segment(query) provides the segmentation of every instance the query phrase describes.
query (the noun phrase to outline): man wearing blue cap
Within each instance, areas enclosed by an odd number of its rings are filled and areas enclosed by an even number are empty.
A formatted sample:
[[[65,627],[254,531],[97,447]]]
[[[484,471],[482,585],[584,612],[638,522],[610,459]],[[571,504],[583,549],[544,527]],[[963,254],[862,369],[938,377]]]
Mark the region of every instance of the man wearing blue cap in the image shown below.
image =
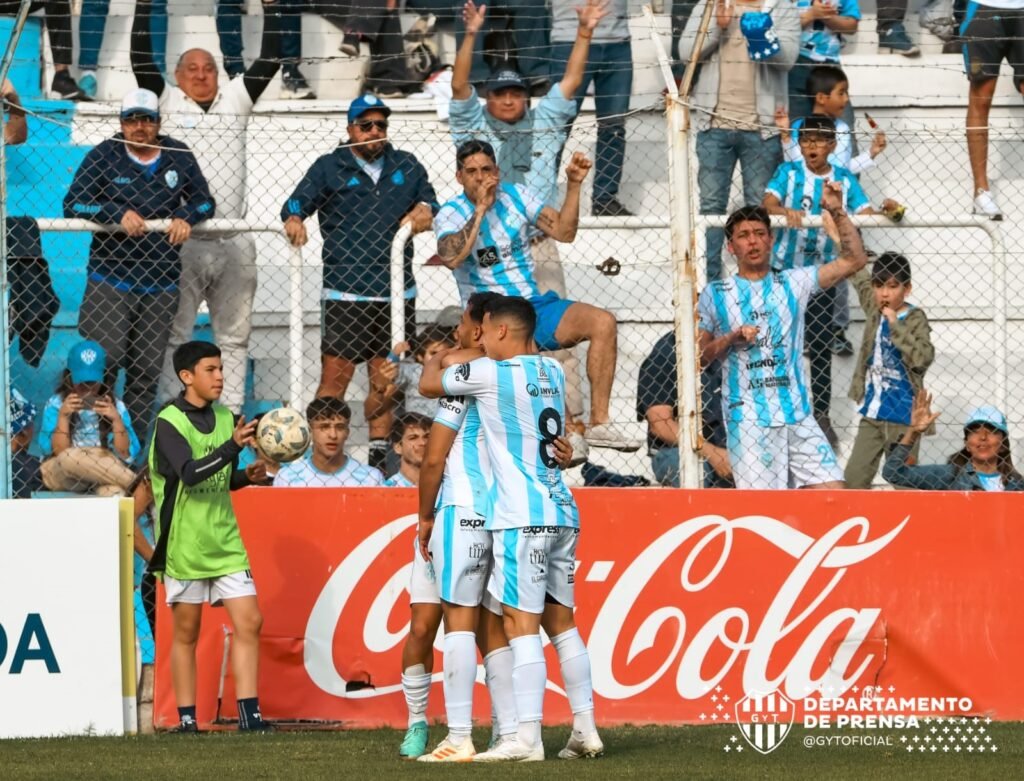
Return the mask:
[[[150,419],[158,380],[171,323],[177,307],[181,244],[190,237],[192,227],[214,215],[214,201],[195,157],[184,143],[160,134],[159,98],[150,90],[136,89],[128,93],[121,104],[121,132],[91,149],[80,166],[64,199],[64,215],[120,228],[113,232],[92,234],[86,288],[79,315],[79,330],[84,338],[98,342],[107,353],[107,384],[113,387],[119,367],[126,370],[124,399],[141,440]],[[171,220],[165,232],[146,231],[146,220]]]
[[[414,233],[429,230],[439,205],[425,169],[412,153],[395,149],[387,140],[389,109],[378,97],[366,93],[352,102],[348,111],[347,141],[314,163],[282,208],[281,215],[288,240],[295,246],[304,246],[308,238],[304,220],[317,212],[323,239],[322,374],[316,395],[343,398],[358,363],[367,362],[372,393],[379,392],[388,382],[382,373],[391,345],[390,288],[390,246],[400,226],[410,222]],[[377,468],[386,456],[391,425],[390,411],[369,419],[371,444],[370,463]],[[412,269],[413,245],[408,242],[405,255],[405,317],[407,334],[415,333],[415,282]]]

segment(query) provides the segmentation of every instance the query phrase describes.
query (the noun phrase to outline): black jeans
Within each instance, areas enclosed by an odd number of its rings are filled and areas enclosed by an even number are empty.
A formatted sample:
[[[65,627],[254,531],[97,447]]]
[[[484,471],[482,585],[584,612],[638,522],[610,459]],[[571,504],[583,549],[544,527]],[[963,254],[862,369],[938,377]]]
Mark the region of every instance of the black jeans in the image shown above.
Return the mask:
[[[406,64],[406,58],[401,25],[398,10],[388,10],[386,0],[326,0],[313,4],[313,10],[347,33],[355,33],[368,42],[370,50],[370,65],[366,80],[366,87],[405,87],[410,81]]]
[[[72,65],[72,50],[73,52],[70,0],[42,0],[36,2],[32,2],[30,6],[30,14],[45,9],[45,21],[55,65]],[[0,15],[15,16],[21,4],[15,0],[0,0]]]

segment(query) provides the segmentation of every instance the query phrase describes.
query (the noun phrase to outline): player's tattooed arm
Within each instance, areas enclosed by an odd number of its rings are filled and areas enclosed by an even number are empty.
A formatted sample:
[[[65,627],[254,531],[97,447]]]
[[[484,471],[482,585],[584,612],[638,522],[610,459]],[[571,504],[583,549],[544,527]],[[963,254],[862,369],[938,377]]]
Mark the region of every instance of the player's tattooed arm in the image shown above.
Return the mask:
[[[818,281],[820,288],[826,289],[853,275],[867,264],[867,257],[859,231],[843,208],[842,193],[842,184],[829,182],[824,185],[821,201],[826,230],[838,235],[839,245],[838,259],[819,268]],[[830,220],[832,225],[827,225]]]
[[[445,236],[438,240],[438,254],[443,264],[448,268],[453,269],[461,265],[470,254],[478,236],[485,210],[478,208],[475,212],[473,218],[459,231]]]

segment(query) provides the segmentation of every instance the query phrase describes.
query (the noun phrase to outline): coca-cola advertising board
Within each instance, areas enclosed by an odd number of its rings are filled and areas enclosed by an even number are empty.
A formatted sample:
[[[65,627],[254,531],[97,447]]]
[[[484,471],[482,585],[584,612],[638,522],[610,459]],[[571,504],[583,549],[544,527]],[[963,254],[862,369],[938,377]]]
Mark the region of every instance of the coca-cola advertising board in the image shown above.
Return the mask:
[[[583,523],[575,574],[578,626],[589,647],[598,723],[708,723],[749,720],[747,714],[771,707],[788,719],[821,719],[857,695],[885,696],[854,710],[880,713],[956,711],[1004,720],[1024,719],[1024,677],[1018,673],[1024,650],[1023,500],[1010,494],[823,491],[764,492],[589,488],[575,491]],[[400,654],[409,623],[408,586],[415,532],[416,492],[411,489],[247,489],[233,495],[264,615],[259,683],[262,713],[271,719],[328,721],[358,727],[407,724],[400,682]],[[225,657],[231,641],[226,611],[205,607],[199,650],[198,713],[201,723],[235,716],[233,685]],[[170,613],[159,604],[155,723],[167,727],[178,721],[169,678]],[[562,723],[570,718],[553,649],[549,648],[545,720]],[[442,655],[436,652],[429,718],[443,718]],[[489,720],[489,701],[481,684],[473,706],[480,721]]]

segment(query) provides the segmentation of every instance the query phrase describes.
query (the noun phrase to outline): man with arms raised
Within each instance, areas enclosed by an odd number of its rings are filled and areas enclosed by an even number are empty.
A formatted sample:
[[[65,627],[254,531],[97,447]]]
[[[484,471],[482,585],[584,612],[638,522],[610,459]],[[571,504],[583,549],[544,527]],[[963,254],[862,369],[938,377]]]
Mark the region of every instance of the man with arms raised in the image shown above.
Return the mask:
[[[725,229],[728,248],[737,258],[739,272],[728,278],[711,282],[700,294],[698,335],[702,366],[721,358],[723,416],[726,424],[729,458],[737,488],[844,488],[843,474],[833,450],[811,412],[809,387],[803,362],[804,318],[809,297],[853,275],[868,262],[858,231],[844,210],[841,184],[825,183],[821,201],[825,229],[840,247],[837,260],[827,264],[775,272],[771,270],[772,240],[770,218],[764,207],[745,206],[729,216]]]
[[[567,300],[550,291],[542,294],[537,282],[530,234],[535,228],[559,242],[572,242],[578,228],[580,188],[592,164],[582,153],[575,153],[567,167],[567,192],[560,211],[547,204],[546,198],[526,186],[501,183],[495,153],[489,143],[471,140],[459,147],[456,156],[457,166],[456,177],[465,192],[442,206],[434,221],[440,259],[453,271],[463,302],[474,292],[491,291],[526,298],[536,314],[536,340],[539,350],[552,350],[590,340],[586,369],[591,386],[591,415],[585,437],[590,445],[631,452],[639,449],[640,441],[631,438],[610,421],[609,404],[616,363],[617,325],[613,314],[590,305]]]
[[[558,361],[536,354],[534,342],[536,315],[529,301],[516,297],[501,297],[486,303],[480,338],[486,356],[458,364],[475,353],[453,353],[425,365],[420,391],[427,396],[466,396],[474,399],[493,476],[492,505],[484,527],[492,532],[494,571],[487,591],[502,604],[505,631],[513,654],[513,685],[518,723],[517,735],[474,757],[474,761],[536,761],[544,759],[541,724],[547,675],[540,634],[541,622],[559,655],[566,690],[574,716],[574,729],[568,745],[560,754],[564,759],[598,755],[604,751],[595,727],[589,656],[573,621],[575,552],[579,529],[578,511],[571,493],[563,483],[554,443],[564,432],[564,376]]]

